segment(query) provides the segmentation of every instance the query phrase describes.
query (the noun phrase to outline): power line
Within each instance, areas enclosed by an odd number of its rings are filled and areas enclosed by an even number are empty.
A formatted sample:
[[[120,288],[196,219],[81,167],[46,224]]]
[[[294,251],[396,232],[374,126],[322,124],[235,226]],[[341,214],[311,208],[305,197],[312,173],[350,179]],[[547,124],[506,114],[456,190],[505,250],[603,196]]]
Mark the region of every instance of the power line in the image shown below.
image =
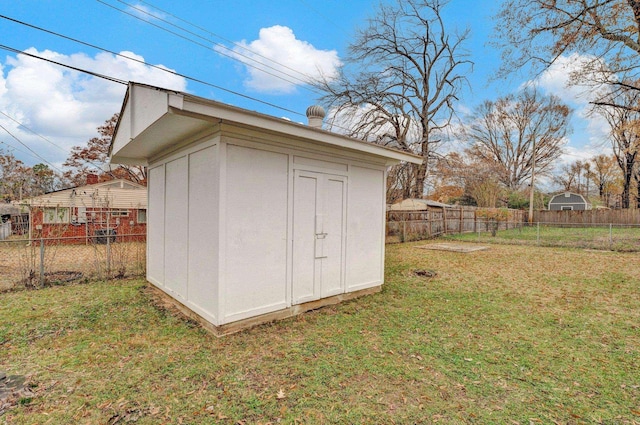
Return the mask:
[[[39,134],[25,125],[14,118],[5,113],[0,110],[0,114],[6,117],[20,126],[24,128],[30,132],[34,135],[40,138],[49,143],[60,150],[68,154],[69,152],[67,149],[63,148],[45,137]],[[85,162],[99,170],[102,170],[102,167],[90,160],[84,159]],[[32,156],[35,156],[26,152],[18,149],[12,146],[0,141],[0,143],[4,143],[4,144],[25,154]]]
[[[332,20],[312,6],[312,5],[307,2],[303,0],[299,0],[300,2],[306,6],[315,13],[323,18],[328,22],[346,34],[348,34],[348,32],[341,26],[337,24]]]
[[[166,68],[151,64],[139,59],[133,58],[93,44],[50,30],[15,19],[0,14],[0,18],[8,20],[21,25],[65,39],[94,49],[103,51],[128,60],[139,63],[164,72],[201,84],[256,102],[296,115],[303,116],[302,113],[262,100],[244,94],[203,80],[170,70]],[[31,54],[25,53],[19,50],[8,47],[4,49],[20,54],[24,54],[35,58],[39,58],[48,61],[53,62],[53,61]],[[54,62],[61,66],[70,67],[63,64]],[[77,69],[81,72],[91,72]],[[117,81],[126,84],[123,80]],[[1,44],[0,48],[4,48]]]
[[[22,123],[18,121],[4,112],[0,111],[0,114],[4,116],[20,126],[24,128],[36,136],[40,138],[49,143],[60,150],[66,153],[68,151],[67,150],[58,145],[41,135],[37,133]]]
[[[238,59],[232,55],[213,49],[208,45],[201,43],[181,34],[149,21],[126,11],[118,8],[101,0],[96,1],[122,13],[132,17],[182,39],[204,48],[215,52],[230,59],[241,62],[245,65],[292,84],[296,85],[299,83],[308,84],[309,82],[290,75],[267,64],[261,62],[242,54],[235,52],[234,53],[240,56],[244,57],[265,67],[292,78],[298,81],[297,83],[272,72]],[[173,26],[187,33],[203,39],[209,43],[213,43],[227,50],[232,50],[225,46],[202,37],[190,31],[171,23],[148,12],[127,4],[130,7],[169,25]],[[306,89],[312,91],[308,86],[302,86]]]
[[[128,82],[123,80],[101,74],[91,71],[69,65],[56,61],[29,53],[7,46],[0,44],[0,49],[9,51],[18,54],[20,54],[44,61],[87,74],[113,82],[119,83],[127,86]]]
[[[50,162],[45,159],[28,146],[27,144],[21,141],[18,137],[13,134],[6,128],[2,125],[0,123],[0,127],[3,130],[19,143],[23,146],[36,157],[52,167],[61,173],[64,173],[59,168]]]
[[[192,23],[178,16],[156,6],[147,1],[141,0],[139,2],[147,5],[177,20],[208,34],[216,37],[241,49],[275,64],[280,67],[287,69],[297,74],[301,75],[304,79],[295,76],[284,72],[277,68],[275,68],[253,58],[233,50],[224,45],[202,36],[179,26],[145,10],[121,0],[116,1],[160,21],[186,32],[208,42],[254,62],[262,66],[265,66],[275,71],[295,79],[304,84],[308,84],[312,78],[308,75],[302,72],[261,54],[239,43],[232,41],[205,28]],[[252,66],[245,62],[233,57],[222,54],[225,56],[238,61],[248,66]],[[317,91],[305,86],[309,90],[317,92]],[[265,72],[264,70],[254,67],[254,68]],[[284,81],[293,83],[285,79]],[[124,13],[126,12],[116,9]]]

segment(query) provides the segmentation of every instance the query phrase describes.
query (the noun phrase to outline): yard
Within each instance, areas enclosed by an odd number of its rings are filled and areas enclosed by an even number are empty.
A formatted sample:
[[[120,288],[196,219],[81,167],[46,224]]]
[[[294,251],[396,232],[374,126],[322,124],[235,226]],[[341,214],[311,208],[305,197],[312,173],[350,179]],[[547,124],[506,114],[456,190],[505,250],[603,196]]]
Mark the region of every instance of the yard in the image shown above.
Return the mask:
[[[9,424],[224,423],[384,423],[640,424],[640,267],[637,254],[528,246],[491,245],[489,250],[463,253],[418,249],[427,242],[387,245],[386,283],[381,293],[217,339],[190,322],[152,304],[153,295],[141,279],[62,286],[0,294],[0,371],[26,376],[29,390],[9,402],[0,420]]]
[[[497,243],[568,247],[618,251],[625,252],[640,252],[640,225],[618,225],[536,224],[532,225],[519,226],[511,229],[497,231],[495,235],[483,229],[479,232],[472,232],[460,234],[450,234],[446,236],[448,239],[487,243]]]

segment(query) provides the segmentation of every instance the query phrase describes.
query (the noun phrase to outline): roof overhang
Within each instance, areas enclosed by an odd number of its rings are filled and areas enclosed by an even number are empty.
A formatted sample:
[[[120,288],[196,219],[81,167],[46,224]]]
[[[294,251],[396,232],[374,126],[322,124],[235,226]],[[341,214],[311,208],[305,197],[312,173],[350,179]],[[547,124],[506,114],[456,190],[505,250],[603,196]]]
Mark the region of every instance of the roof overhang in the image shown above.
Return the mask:
[[[129,83],[119,118],[111,144],[109,154],[112,163],[139,165],[147,165],[150,159],[177,144],[213,128],[218,124],[226,123],[238,125],[260,131],[279,134],[313,143],[319,146],[335,147],[374,156],[384,160],[389,166],[402,161],[420,165],[423,161],[420,156],[381,146],[282,119],[235,107],[211,100],[183,93],[137,83]]]

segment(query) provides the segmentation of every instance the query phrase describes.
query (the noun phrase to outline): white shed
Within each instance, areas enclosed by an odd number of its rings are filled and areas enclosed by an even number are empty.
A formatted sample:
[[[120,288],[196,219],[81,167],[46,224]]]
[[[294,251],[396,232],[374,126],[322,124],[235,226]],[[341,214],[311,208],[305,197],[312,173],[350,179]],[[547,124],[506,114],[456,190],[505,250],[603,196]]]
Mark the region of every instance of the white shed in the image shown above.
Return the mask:
[[[378,291],[383,283],[384,261],[386,168],[400,161],[421,163],[420,157],[273,117],[245,110],[188,94],[130,82],[109,153],[113,163],[148,165],[148,217],[147,280],[171,298],[185,312],[219,334],[229,333],[254,324],[290,316],[323,305]]]

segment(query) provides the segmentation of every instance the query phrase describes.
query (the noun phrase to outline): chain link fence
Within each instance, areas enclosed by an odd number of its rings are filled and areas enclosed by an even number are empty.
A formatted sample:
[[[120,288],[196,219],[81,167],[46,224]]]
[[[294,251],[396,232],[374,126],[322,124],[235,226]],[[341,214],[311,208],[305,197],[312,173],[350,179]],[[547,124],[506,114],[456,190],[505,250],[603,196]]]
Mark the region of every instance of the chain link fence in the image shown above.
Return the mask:
[[[531,224],[525,223],[517,227],[509,229],[502,228],[494,232],[486,231],[483,223],[477,226],[478,232],[463,234],[447,235],[447,239],[463,241],[469,241],[485,243],[495,243],[578,248],[598,250],[606,250],[624,252],[640,252],[640,224],[597,224],[545,223],[540,222]]]
[[[146,265],[146,234],[117,234],[106,233],[88,237],[67,237],[30,239],[15,235],[0,241],[0,292],[20,288],[28,288],[32,289],[74,281],[120,278],[145,275]]]

